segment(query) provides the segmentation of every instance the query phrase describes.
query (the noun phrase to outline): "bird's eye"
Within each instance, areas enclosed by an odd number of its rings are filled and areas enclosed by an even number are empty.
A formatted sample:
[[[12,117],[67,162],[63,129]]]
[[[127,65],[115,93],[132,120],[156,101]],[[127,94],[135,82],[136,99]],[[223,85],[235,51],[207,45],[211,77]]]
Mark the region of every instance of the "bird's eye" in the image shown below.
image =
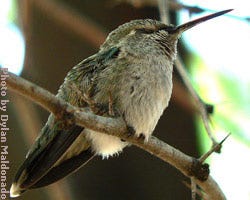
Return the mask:
[[[171,33],[175,31],[176,31],[176,27],[172,25],[168,25],[170,26],[166,26],[159,29],[159,30],[163,30],[169,33]]]
[[[156,31],[152,29],[140,28],[141,29],[136,29],[136,32],[146,34],[151,34],[155,32]]]

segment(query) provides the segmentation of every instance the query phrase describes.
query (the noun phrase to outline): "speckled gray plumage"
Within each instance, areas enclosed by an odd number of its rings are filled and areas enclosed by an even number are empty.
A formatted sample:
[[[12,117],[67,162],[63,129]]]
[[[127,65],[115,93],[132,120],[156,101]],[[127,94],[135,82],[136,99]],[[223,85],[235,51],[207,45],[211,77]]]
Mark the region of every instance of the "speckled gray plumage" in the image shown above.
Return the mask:
[[[149,19],[143,20],[135,20],[122,25],[110,33],[98,53],[86,59],[70,70],[59,90],[57,96],[77,107],[89,107],[94,108],[88,103],[93,102],[102,110],[102,114],[108,115],[111,101],[114,113],[123,117],[129,127],[133,127],[136,136],[144,135],[146,140],[150,137],[160,117],[167,106],[171,96],[172,88],[172,78],[173,64],[176,54],[176,47],[177,41],[183,31],[187,30],[198,24],[231,11],[231,9],[212,14],[186,23],[177,27],[171,25],[168,26],[158,21]],[[29,152],[25,161],[18,171],[10,190],[10,197],[17,197],[26,190],[44,186],[52,183],[64,177],[70,173],[76,170],[91,159],[95,155],[100,155],[104,157],[108,157],[120,152],[128,143],[120,140],[120,138],[96,132],[77,126],[64,127],[62,121],[56,119],[51,114],[40,135]]]
[[[91,99],[101,104],[108,105],[111,93],[113,101],[113,106],[125,120],[127,124],[135,129],[136,135],[143,134],[147,139],[154,129],[159,118],[168,104],[172,90],[172,67],[176,52],[177,36],[169,36],[165,30],[159,30],[167,26],[155,20],[146,19],[148,20],[136,20],[122,25],[109,34],[105,43],[101,46],[100,51],[73,68],[68,74],[65,80],[59,91],[59,96],[66,99],[74,105],[80,106],[85,105],[78,91],[72,91],[72,84],[76,85],[81,92],[90,94]],[[97,153],[105,157],[118,152],[102,153],[100,149]],[[143,33],[144,30],[152,30],[152,33]],[[171,46],[166,50],[165,45]],[[121,146],[124,147],[124,142],[121,142]],[[105,137],[114,137],[105,135]]]
[[[108,108],[110,103],[110,97],[112,97],[112,106],[116,114],[122,116],[128,125],[134,128],[136,136],[143,134],[147,140],[152,133],[158,121],[164,110],[168,105],[172,90],[172,77],[173,63],[176,53],[176,44],[178,39],[177,35],[169,35],[167,31],[168,27],[160,22],[148,19],[146,20],[136,20],[125,24],[110,33],[107,39],[101,47],[98,53],[84,60],[69,71],[64,82],[60,87],[57,96],[77,107],[87,107],[89,106],[83,97],[85,94],[94,102],[104,107]],[[92,131],[87,129],[74,127],[64,130],[61,126],[61,122],[55,119],[53,115],[50,115],[49,119],[35,143],[28,154],[25,163],[20,169],[14,182],[15,189],[17,186],[24,189],[31,187],[37,187],[53,182],[69,173],[62,168],[66,162],[75,158],[82,153],[90,149],[94,155],[100,155],[104,157],[108,157],[120,152],[128,143],[120,140],[119,138]],[[58,167],[62,172],[59,178],[53,178],[53,173]],[[38,158],[46,151],[53,158],[52,160],[45,157]],[[43,170],[39,169],[38,163],[42,165],[47,158],[46,164]],[[28,179],[39,179],[39,175],[43,178],[37,183]],[[53,145],[58,147],[53,153]],[[69,148],[67,142],[72,141]],[[60,144],[64,144],[64,149],[61,148]],[[69,138],[63,141],[59,138]],[[36,168],[30,166],[36,164]],[[64,151],[63,155],[59,152]],[[42,173],[47,174],[43,177]],[[85,159],[92,158],[90,156]]]

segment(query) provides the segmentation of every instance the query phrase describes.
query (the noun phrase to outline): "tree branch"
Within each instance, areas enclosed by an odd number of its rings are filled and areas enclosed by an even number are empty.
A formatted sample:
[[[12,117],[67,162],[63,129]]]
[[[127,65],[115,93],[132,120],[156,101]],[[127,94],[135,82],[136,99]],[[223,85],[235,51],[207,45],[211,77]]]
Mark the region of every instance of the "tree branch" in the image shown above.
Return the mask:
[[[213,136],[211,128],[209,122],[209,114],[207,108],[207,104],[205,103],[204,102],[195,90],[190,80],[187,72],[179,56],[178,55],[176,61],[175,59],[175,64],[176,68],[181,76],[182,79],[186,87],[193,98],[197,107],[199,113],[201,117],[205,128],[207,133],[213,144],[213,146],[217,145],[217,143],[214,137]],[[220,152],[219,150],[218,152]]]
[[[72,123],[72,118],[75,124],[100,132],[107,134],[112,135],[119,137],[144,150],[150,153],[164,161],[170,164],[176,168],[188,177],[191,177],[190,170],[192,167],[194,159],[160,140],[155,137],[151,136],[146,143],[142,140],[133,136],[129,136],[129,131],[123,119],[119,118],[111,118],[99,116],[93,114],[87,109],[77,108],[58,98],[46,90],[26,80],[11,73],[9,73],[6,82],[9,89],[24,96],[37,103],[50,112],[51,112],[57,117],[70,116],[70,119],[64,118],[64,120],[70,120]],[[201,181],[195,178],[194,180],[203,190],[209,197],[209,199],[224,200],[225,196],[211,176],[210,175],[206,181]],[[3,71],[1,68],[1,75]]]

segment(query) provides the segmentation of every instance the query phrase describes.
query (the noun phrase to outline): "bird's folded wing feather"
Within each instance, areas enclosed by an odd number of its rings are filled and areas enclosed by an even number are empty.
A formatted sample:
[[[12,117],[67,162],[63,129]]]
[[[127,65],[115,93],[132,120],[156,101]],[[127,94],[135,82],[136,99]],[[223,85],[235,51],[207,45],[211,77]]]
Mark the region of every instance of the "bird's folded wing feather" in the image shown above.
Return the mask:
[[[79,126],[72,126],[66,129],[62,128],[63,122],[56,120],[54,116],[50,115],[47,123],[42,130],[40,135],[32,147],[27,156],[25,161],[19,169],[14,180],[14,184],[18,185],[19,189],[24,191],[29,188],[34,188],[44,186],[54,182],[60,179],[79,168],[79,167],[92,158],[94,152],[91,152],[90,145],[84,136],[82,136],[84,128]],[[74,67],[68,74],[57,95],[58,97],[63,99],[73,105],[80,107],[86,107],[87,103],[80,97],[92,87],[94,75],[106,67],[105,62],[112,57],[117,55],[119,49],[115,47],[106,51],[94,55],[83,61]],[[76,146],[74,143],[78,137],[82,139],[81,144],[81,148],[79,151],[79,141]],[[70,152],[75,146],[78,150],[74,153]]]

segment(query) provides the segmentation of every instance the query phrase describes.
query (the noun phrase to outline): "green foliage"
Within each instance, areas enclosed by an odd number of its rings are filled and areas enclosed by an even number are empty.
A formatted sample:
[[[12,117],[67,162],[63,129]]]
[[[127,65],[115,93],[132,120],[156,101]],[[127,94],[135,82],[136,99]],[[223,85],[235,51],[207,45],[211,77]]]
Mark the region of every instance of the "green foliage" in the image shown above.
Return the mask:
[[[249,93],[247,90],[247,86],[243,84],[241,80],[239,80],[231,75],[224,71],[224,72],[208,68],[198,56],[194,56],[189,60],[191,68],[190,72],[192,75],[194,86],[196,90],[205,102],[212,103],[215,107],[215,112],[211,115],[212,129],[214,134],[216,137],[218,132],[223,132],[225,137],[227,133],[231,133],[231,137],[246,145],[250,146],[250,137],[248,128],[250,120],[250,104],[248,103],[250,98]],[[204,152],[208,149],[211,144],[208,144],[209,139],[205,133],[205,130],[201,120],[197,120],[198,138],[199,141],[202,146],[200,151]],[[218,140],[223,139],[218,137],[217,136]]]

